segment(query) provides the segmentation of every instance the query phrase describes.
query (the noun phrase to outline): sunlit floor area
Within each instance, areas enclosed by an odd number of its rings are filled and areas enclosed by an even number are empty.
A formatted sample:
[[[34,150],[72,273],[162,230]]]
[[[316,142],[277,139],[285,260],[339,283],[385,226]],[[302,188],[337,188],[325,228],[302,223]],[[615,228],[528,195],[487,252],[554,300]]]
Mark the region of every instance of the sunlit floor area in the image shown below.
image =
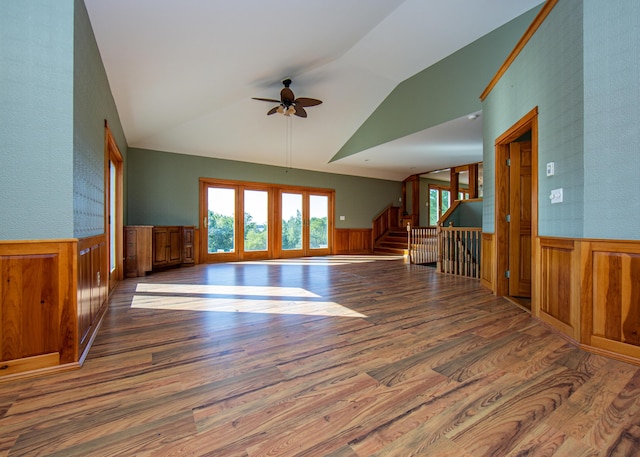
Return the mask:
[[[496,457],[507,456],[640,456],[640,367],[590,354],[575,347],[514,303],[492,295],[475,280],[440,274],[431,267],[409,264],[401,257],[333,256],[327,257],[202,265],[173,269],[121,282],[110,298],[109,310],[82,369],[22,381],[0,382],[0,456],[316,456],[323,457],[398,456]]]

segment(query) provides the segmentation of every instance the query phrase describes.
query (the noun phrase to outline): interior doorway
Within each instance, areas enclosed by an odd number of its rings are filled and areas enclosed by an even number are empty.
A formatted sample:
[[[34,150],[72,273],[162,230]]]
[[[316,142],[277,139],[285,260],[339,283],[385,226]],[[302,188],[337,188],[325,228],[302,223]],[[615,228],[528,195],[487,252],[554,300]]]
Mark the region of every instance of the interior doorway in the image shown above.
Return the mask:
[[[535,255],[534,242],[537,236],[537,108],[535,108],[497,139],[495,144],[496,152],[496,236],[495,249],[496,267],[495,276],[496,280],[495,291],[497,295],[509,297],[524,307],[530,309],[535,301]]]

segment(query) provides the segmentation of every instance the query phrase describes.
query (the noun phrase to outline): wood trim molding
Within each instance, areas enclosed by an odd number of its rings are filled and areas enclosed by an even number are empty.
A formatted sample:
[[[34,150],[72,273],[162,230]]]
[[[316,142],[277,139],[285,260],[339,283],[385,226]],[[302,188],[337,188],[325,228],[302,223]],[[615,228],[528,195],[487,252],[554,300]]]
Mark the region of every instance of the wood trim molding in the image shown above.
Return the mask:
[[[527,44],[558,2],[558,0],[547,0],[545,4],[540,11],[534,20],[525,32],[509,55],[506,60],[480,96],[480,100],[484,101],[489,94]]]
[[[508,192],[509,188],[509,169],[505,162],[509,156],[510,144],[527,132],[531,130],[531,162],[532,170],[538,170],[538,106],[532,109],[495,140],[495,234],[496,238],[493,248],[493,256],[495,260],[493,265],[494,293],[501,296],[508,295],[509,289],[509,280],[503,275],[509,268],[508,243],[509,237],[509,224],[505,221],[509,210]],[[533,172],[531,182],[531,213],[532,265],[531,274],[532,288],[536,283],[536,270],[533,266],[537,265],[537,253],[535,247],[535,240],[537,239],[538,221],[538,174]],[[532,307],[534,306],[537,296],[533,293],[532,300]]]

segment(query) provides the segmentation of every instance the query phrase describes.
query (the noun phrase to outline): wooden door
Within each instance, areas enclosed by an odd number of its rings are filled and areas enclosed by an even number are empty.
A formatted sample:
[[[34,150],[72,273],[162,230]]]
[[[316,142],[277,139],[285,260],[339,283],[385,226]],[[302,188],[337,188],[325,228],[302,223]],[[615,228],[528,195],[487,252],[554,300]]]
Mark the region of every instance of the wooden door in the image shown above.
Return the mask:
[[[510,164],[509,171],[509,212],[510,216],[509,231],[509,295],[516,297],[531,297],[532,245],[532,188],[531,141],[525,142],[514,142],[509,145]]]

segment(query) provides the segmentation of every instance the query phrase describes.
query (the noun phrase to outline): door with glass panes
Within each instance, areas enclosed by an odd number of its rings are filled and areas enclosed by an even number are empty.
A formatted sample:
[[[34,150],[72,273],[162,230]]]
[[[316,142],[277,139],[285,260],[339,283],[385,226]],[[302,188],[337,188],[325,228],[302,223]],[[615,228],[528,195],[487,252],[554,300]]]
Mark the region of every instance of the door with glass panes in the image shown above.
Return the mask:
[[[202,179],[201,183],[201,219],[205,229],[201,238],[201,254],[204,262],[226,261],[321,255],[331,254],[333,223],[333,191],[286,187],[265,187]]]
[[[293,257],[326,255],[331,254],[333,218],[333,192],[284,189],[279,192],[279,236],[279,257]]]

